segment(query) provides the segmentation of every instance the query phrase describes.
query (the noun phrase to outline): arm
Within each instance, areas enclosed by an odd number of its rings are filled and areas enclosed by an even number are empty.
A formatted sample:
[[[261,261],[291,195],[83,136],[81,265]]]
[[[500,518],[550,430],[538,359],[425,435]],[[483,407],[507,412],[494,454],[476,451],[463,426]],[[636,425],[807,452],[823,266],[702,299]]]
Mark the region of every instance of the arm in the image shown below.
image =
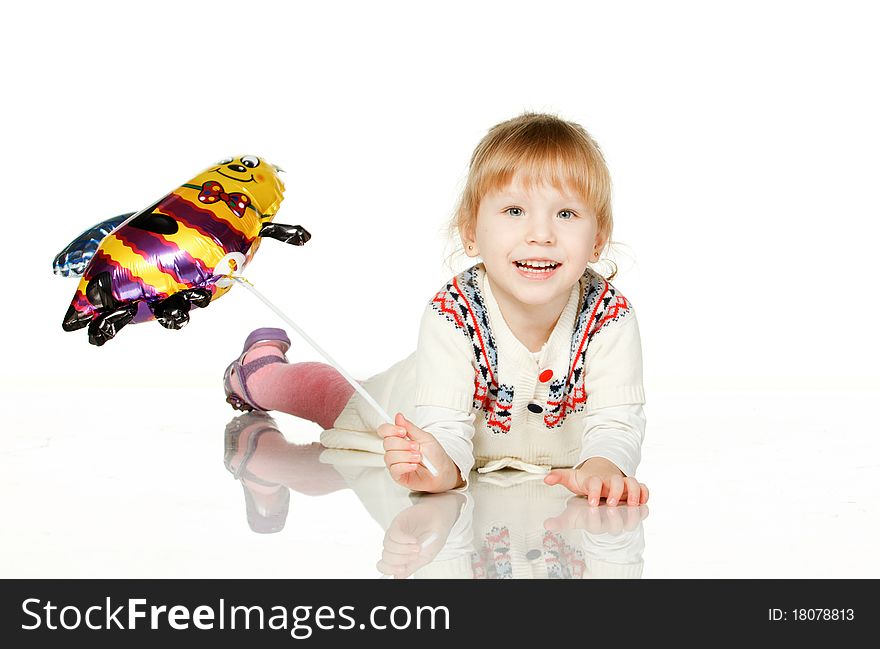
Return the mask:
[[[644,436],[645,418],[642,406],[638,404],[624,404],[595,410],[586,417],[581,455],[575,467],[571,469],[556,469],[550,472],[545,480],[547,484],[562,484],[574,493],[587,496],[591,505],[597,505],[603,496],[609,506],[625,500],[627,505],[633,506],[646,503],[648,498],[648,488],[633,477],[640,458],[641,441]]]
[[[588,395],[581,454],[577,465],[572,469],[558,469],[550,472],[545,481],[549,484],[562,484],[575,493],[587,495],[591,504],[598,505],[600,497],[606,497],[608,505],[614,505],[624,497],[631,506],[647,501],[647,488],[633,477],[640,458],[645,426],[641,347],[637,321],[634,312],[630,312],[625,319],[612,324],[596,334],[587,351],[585,382]]]
[[[437,492],[465,486],[468,473],[473,465],[472,439],[474,415],[470,412],[473,401],[474,372],[470,342],[445,315],[435,311],[431,302],[425,310],[421,322],[416,358],[415,408],[412,422],[399,413],[394,424],[379,425],[378,431],[383,440],[386,465],[395,481],[413,490]],[[438,469],[441,475],[434,477],[417,463],[420,458],[418,454],[424,454]]]

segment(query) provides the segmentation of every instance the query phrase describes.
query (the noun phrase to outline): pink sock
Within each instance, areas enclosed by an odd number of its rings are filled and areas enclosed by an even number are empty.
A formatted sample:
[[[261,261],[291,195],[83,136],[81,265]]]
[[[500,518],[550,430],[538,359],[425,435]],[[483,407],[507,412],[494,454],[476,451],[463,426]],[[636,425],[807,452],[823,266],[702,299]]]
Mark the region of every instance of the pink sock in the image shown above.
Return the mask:
[[[355,390],[336,369],[329,365],[318,362],[303,362],[294,364],[280,363],[269,364],[248,375],[247,387],[255,403],[264,409],[281,411],[316,423],[326,429],[331,427]],[[281,351],[276,347],[264,346],[255,349],[246,356],[247,363],[267,354],[281,355]]]

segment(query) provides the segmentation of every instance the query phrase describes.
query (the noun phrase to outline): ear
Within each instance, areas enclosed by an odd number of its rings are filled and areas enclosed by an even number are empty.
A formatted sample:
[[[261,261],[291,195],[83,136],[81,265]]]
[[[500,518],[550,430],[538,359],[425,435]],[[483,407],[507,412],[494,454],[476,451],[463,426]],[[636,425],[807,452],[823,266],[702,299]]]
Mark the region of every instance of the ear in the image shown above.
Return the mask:
[[[594,251],[591,255],[591,261],[598,261],[602,250],[603,250],[607,241],[606,236],[601,232],[596,234],[594,245]]]
[[[479,255],[479,249],[477,245],[472,227],[461,229],[459,233],[464,247],[465,254],[469,257],[475,257]]]

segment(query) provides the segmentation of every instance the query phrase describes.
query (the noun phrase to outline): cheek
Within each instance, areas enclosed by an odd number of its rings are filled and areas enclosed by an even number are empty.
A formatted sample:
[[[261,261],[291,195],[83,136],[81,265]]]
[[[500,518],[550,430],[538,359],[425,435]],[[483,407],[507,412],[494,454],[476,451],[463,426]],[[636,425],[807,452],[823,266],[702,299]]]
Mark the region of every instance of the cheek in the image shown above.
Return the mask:
[[[489,227],[485,225],[476,229],[476,241],[482,254],[505,254],[515,243],[513,233],[508,229],[494,227]]]
[[[254,177],[257,182],[260,183],[264,182],[266,179],[265,175],[261,173],[256,173],[258,174],[254,174]]]

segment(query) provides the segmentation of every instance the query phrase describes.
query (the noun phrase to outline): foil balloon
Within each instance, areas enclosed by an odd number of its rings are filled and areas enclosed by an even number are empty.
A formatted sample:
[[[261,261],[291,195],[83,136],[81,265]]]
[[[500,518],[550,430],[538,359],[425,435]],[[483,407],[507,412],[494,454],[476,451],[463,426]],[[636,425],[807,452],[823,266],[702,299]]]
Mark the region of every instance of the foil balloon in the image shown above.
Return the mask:
[[[88,342],[99,346],[112,339],[124,325],[156,319],[165,328],[179,329],[188,323],[191,307],[205,307],[228,291],[233,281],[228,276],[233,272],[239,272],[251,261],[264,236],[295,245],[304,245],[311,235],[299,225],[291,226],[272,222],[283,198],[284,185],[278,176],[278,168],[255,156],[246,155],[224,160],[208,168],[150,206],[138,212],[108,219],[81,234],[55,257],[54,268],[55,274],[82,277],[62,324],[66,332],[88,327]]]

